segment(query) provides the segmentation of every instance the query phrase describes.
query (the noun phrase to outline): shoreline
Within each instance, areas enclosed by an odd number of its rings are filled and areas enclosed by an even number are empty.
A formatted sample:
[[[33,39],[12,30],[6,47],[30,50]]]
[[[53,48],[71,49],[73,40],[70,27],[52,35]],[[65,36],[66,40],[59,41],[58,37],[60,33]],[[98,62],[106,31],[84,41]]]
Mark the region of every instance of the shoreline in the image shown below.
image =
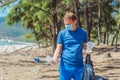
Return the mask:
[[[32,48],[36,49],[34,48],[38,48],[36,44],[35,43],[32,43],[28,44],[14,44],[4,45],[0,45],[0,54],[8,54],[12,53],[16,51],[23,50],[27,50]]]
[[[10,44],[14,45],[18,44],[16,45],[20,44],[19,45],[31,44],[35,44],[31,42],[25,42],[19,41],[7,40],[0,40],[0,45],[12,45]]]

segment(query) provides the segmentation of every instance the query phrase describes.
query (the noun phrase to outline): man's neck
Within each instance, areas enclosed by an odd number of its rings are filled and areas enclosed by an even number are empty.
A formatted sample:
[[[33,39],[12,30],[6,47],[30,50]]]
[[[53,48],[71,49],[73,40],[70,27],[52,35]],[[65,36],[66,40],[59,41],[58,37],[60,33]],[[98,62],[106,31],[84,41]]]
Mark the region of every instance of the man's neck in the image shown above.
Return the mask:
[[[72,30],[73,31],[75,31],[77,28],[77,26],[75,25]]]

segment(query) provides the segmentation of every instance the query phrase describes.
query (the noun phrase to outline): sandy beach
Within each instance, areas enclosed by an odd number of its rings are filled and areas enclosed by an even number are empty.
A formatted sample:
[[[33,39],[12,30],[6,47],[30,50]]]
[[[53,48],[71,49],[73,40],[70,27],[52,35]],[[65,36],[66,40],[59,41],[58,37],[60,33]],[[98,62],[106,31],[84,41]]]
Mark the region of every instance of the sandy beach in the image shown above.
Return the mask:
[[[59,80],[59,74],[58,70],[59,64],[55,65],[50,65],[45,62],[45,57],[47,56],[51,56],[52,54],[52,48],[50,47],[46,47],[48,48],[39,48],[41,49],[35,48],[23,49],[18,51],[11,54],[0,54],[0,80]],[[101,45],[103,46],[97,46],[94,50],[92,56],[91,54],[91,58],[93,62],[95,73],[97,75],[99,75],[103,77],[108,78],[110,80],[120,80],[120,45],[118,50],[113,50],[115,49],[111,46],[105,46]],[[33,59],[35,57],[40,57],[38,58],[42,61],[38,63],[35,63]],[[1,49],[4,47],[0,46],[0,50]],[[110,54],[110,57],[106,55]]]

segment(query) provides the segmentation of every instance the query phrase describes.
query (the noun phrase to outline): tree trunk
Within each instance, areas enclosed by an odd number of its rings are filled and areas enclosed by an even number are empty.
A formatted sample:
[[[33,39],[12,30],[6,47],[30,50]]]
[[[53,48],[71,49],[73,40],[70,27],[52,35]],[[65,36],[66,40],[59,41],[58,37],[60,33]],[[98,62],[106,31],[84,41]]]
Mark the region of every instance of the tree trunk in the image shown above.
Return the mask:
[[[106,37],[107,42],[106,40],[107,46],[109,43],[109,35],[107,30],[106,35],[107,39]]]
[[[88,0],[84,0],[84,13],[85,25],[87,29],[88,35],[88,40],[90,40],[90,34],[89,21],[88,8],[88,4],[87,6]]]
[[[58,27],[57,18],[56,5],[56,1],[58,0],[51,0],[52,10],[52,17],[54,29],[53,27],[54,31],[53,38],[53,53],[55,51],[56,45],[57,36],[58,32]]]
[[[48,41],[46,37],[45,40],[45,46],[48,47]]]
[[[119,31],[117,31],[116,38],[115,49],[117,49],[117,45],[118,37]]]
[[[59,25],[58,29],[58,33],[59,32],[62,26],[63,17],[62,19],[63,14],[61,14],[60,17],[61,17],[58,22],[58,27]]]
[[[115,39],[116,39],[115,45],[115,49],[117,49],[117,42],[118,38],[119,30],[117,30],[116,33],[113,38],[111,45],[113,46]]]
[[[101,14],[102,16],[101,9],[101,0],[99,0],[98,13],[98,46],[100,42],[101,43],[102,42],[101,35]]]
[[[40,41],[36,41],[36,42],[38,46],[38,48],[41,48],[40,43]]]
[[[79,0],[73,0],[74,5],[74,9],[77,17],[77,26],[80,27],[81,27],[80,16],[80,11]]]
[[[104,39],[103,43],[106,44],[106,32],[104,32]]]
[[[33,31],[34,37],[35,35],[36,42],[38,46],[38,48],[42,47],[40,45],[40,43],[39,39],[38,34],[40,34],[35,31]]]
[[[112,41],[111,46],[113,46],[115,38],[116,38],[116,32],[115,34]]]
[[[92,11],[90,9],[90,16],[89,27],[89,40],[91,40],[91,36],[90,33],[91,35],[92,24],[93,20],[92,22],[93,15],[92,17]]]
[[[108,19],[104,16],[105,18],[104,17],[105,21],[106,31],[105,30],[106,35],[105,38],[106,42],[105,40],[106,43],[104,43],[108,45],[109,39],[108,29],[109,27]]]

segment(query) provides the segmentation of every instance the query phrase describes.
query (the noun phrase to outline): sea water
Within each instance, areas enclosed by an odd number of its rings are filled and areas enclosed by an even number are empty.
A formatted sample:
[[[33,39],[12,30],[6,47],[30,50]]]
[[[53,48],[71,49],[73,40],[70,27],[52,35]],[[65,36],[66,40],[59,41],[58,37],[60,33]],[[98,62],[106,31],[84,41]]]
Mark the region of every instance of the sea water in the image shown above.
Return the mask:
[[[0,41],[0,45],[7,45],[12,44],[10,42],[6,41]]]
[[[15,45],[24,45],[26,43],[12,41],[13,42],[5,41],[0,41],[0,45],[12,45],[10,44]]]

